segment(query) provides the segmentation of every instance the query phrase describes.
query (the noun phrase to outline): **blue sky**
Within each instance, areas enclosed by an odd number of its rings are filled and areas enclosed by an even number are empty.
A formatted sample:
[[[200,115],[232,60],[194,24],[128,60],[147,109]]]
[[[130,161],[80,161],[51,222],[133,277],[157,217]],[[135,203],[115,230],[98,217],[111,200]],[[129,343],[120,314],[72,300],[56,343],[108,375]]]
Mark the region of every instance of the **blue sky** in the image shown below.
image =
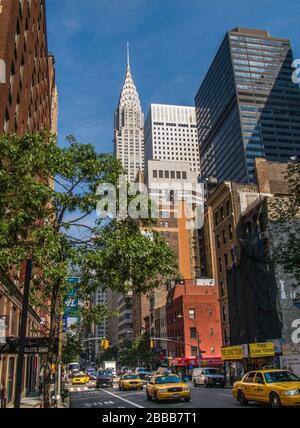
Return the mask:
[[[227,30],[239,26],[266,29],[274,36],[291,38],[295,57],[300,59],[300,0],[119,0],[47,0],[48,44],[56,59],[57,80],[59,91],[59,138],[62,143],[66,135],[73,134],[81,142],[92,142],[99,152],[110,152],[113,148],[113,117],[125,74],[126,60],[126,42],[130,41],[132,73],[140,95],[145,116],[151,102],[189,105],[193,105],[194,96]]]

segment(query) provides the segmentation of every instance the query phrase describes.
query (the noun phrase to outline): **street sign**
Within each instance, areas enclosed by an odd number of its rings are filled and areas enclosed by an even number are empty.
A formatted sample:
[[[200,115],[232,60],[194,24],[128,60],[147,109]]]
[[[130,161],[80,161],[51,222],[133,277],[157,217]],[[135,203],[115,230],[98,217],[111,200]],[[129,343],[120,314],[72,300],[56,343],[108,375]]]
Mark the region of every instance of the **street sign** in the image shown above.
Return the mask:
[[[49,337],[26,337],[24,345],[24,350],[25,354],[44,354],[48,352],[49,341]],[[18,354],[19,352],[20,341],[20,337],[6,337],[6,343],[2,345],[0,343],[0,353],[7,354]],[[55,346],[58,347],[58,338],[56,338]]]

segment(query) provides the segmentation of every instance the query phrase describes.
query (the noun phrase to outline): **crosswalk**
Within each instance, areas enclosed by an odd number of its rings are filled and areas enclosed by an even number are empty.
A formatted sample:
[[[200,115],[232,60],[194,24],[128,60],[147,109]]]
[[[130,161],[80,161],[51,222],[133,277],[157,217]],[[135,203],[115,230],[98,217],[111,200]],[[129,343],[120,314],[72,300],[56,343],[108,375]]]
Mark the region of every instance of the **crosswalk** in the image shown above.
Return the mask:
[[[83,393],[81,392],[90,393],[94,393],[100,390],[94,387],[81,386],[71,386],[73,387],[69,387],[69,391],[75,393]],[[113,387],[113,389],[118,389],[118,385],[116,384],[114,384]]]

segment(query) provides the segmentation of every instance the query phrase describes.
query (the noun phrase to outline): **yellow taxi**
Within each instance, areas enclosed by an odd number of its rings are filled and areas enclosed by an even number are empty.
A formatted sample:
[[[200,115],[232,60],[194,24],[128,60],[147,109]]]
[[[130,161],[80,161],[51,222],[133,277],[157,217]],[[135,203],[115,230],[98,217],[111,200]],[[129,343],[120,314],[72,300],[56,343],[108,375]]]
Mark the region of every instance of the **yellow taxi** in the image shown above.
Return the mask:
[[[79,372],[79,373],[74,374],[71,380],[72,384],[84,384],[88,383],[90,379],[88,375],[84,374],[83,372]]]
[[[138,377],[140,376],[133,374],[124,374],[120,379],[118,383],[119,387],[119,390],[127,390],[138,389],[142,390],[143,388],[143,380]]]
[[[273,407],[300,406],[300,378],[291,372],[287,370],[274,369],[270,370],[266,370],[253,371],[246,374],[241,381],[234,383],[232,392],[234,397],[241,405],[245,406],[250,401],[269,404]]]
[[[153,400],[157,401],[170,400],[178,400],[182,399],[187,402],[191,400],[191,394],[189,386],[181,380],[178,376],[169,374],[170,375],[157,375],[152,378],[146,388],[147,400],[149,401]]]

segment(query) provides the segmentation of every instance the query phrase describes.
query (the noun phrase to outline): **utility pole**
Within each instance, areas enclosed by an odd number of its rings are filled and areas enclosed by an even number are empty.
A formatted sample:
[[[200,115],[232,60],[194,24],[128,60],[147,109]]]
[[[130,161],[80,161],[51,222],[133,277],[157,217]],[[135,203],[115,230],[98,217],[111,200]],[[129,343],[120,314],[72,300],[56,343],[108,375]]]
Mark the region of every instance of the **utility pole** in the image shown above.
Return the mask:
[[[27,323],[29,304],[30,285],[32,270],[32,260],[27,258],[26,263],[25,278],[23,296],[22,312],[20,328],[20,339],[17,366],[16,380],[15,393],[14,408],[20,408],[21,401],[22,387],[23,374],[24,364],[24,355],[26,335],[27,327]]]

